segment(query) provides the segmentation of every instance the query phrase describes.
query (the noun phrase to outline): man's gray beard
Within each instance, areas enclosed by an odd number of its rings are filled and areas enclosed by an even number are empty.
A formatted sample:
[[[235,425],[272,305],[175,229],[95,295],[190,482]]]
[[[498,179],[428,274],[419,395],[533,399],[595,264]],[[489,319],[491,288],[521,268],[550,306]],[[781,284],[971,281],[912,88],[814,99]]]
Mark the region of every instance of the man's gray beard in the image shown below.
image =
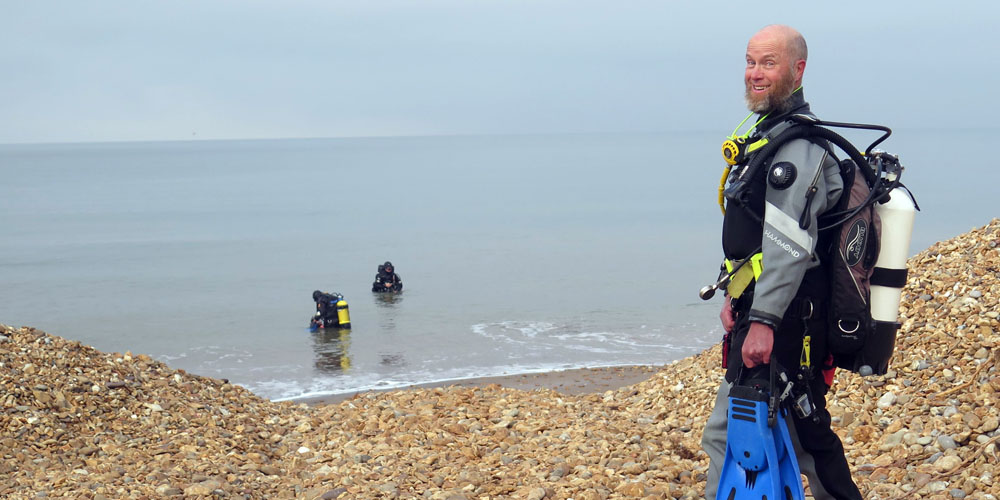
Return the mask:
[[[763,114],[782,114],[788,111],[792,108],[792,97],[794,93],[794,82],[793,75],[789,75],[787,79],[783,79],[776,84],[773,92],[760,101],[754,103],[751,98],[751,87],[747,86],[745,92],[745,98],[748,109],[754,113]],[[784,95],[780,98],[775,97],[777,95]]]
[[[777,98],[772,94],[759,101],[755,102],[752,100],[749,86],[745,92],[745,99],[748,110],[755,113],[762,114],[781,114],[791,109],[792,105],[792,99],[794,92],[790,92],[782,98]]]

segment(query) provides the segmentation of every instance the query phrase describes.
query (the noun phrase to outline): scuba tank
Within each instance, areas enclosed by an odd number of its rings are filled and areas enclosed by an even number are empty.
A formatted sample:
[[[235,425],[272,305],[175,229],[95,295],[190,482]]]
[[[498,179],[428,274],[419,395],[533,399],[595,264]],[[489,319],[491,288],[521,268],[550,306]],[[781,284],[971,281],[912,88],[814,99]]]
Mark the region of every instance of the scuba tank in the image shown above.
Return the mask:
[[[911,198],[898,187],[889,192],[889,201],[875,206],[882,220],[879,257],[875,265],[875,273],[872,277],[871,300],[872,317],[877,321],[894,322],[898,319],[898,312],[901,299],[901,292],[906,280],[906,263],[916,211],[916,208]]]
[[[874,360],[888,359],[892,352],[896,331],[901,325],[898,321],[898,313],[901,299],[902,289],[906,285],[907,271],[906,264],[915,216],[917,208],[908,192],[897,186],[889,192],[887,201],[878,203],[875,208],[881,219],[881,229],[878,258],[870,282],[870,305],[871,317],[874,322],[874,334],[866,348],[865,357]],[[864,363],[857,372],[862,375],[870,375],[880,368]]]
[[[351,324],[350,320],[349,309],[347,302],[341,297],[336,303],[336,308],[337,316],[340,328],[351,328]]]

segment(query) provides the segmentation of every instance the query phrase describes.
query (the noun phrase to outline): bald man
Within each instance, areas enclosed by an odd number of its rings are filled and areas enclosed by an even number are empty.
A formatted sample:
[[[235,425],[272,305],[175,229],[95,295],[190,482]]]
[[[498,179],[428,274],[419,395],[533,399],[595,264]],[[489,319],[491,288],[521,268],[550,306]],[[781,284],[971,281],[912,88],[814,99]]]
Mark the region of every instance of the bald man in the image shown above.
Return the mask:
[[[862,499],[851,475],[839,437],[833,432],[824,397],[829,389],[823,373],[828,358],[825,317],[829,291],[819,239],[817,217],[835,204],[844,188],[836,160],[822,147],[802,138],[785,143],[762,167],[767,171],[755,177],[740,194],[741,203],[730,202],[726,207],[723,228],[723,248],[726,259],[735,264],[750,259],[746,269],[754,275],[744,290],[730,283],[720,316],[726,334],[724,341],[726,381],[721,384],[715,406],[704,431],[702,443],[711,460],[706,486],[706,498],[716,498],[720,473],[725,457],[729,387],[740,377],[770,363],[772,357],[793,376],[800,374],[805,380],[798,389],[809,396],[815,409],[809,417],[801,418],[791,411],[787,420],[801,470],[807,477],[815,499]],[[807,60],[807,47],[803,36],[788,26],[774,25],[763,28],[750,39],[746,49],[745,94],[747,108],[756,115],[754,125],[744,136],[748,145],[776,136],[792,125],[788,117],[798,114],[813,116],[803,96],[802,82]],[[728,182],[730,190],[753,155],[750,151],[744,160],[734,165]],[[804,340],[808,334],[810,363],[803,365]],[[728,498],[730,491],[723,491],[718,498]]]

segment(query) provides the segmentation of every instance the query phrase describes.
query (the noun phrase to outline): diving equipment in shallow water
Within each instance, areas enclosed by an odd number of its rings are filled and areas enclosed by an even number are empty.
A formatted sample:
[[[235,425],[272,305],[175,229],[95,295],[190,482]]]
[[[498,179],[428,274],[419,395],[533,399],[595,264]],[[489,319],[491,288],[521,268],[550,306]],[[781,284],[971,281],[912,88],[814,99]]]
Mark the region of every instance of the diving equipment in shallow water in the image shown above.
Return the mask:
[[[349,312],[349,308],[347,302],[341,297],[336,304],[337,317],[339,324],[338,326],[341,328],[350,328],[351,324]]]
[[[311,318],[309,328],[313,332],[322,329],[334,328],[347,329],[351,327],[348,305],[342,294],[336,292],[332,293],[327,293],[317,290],[313,294],[313,298],[316,303],[316,310],[315,315]]]

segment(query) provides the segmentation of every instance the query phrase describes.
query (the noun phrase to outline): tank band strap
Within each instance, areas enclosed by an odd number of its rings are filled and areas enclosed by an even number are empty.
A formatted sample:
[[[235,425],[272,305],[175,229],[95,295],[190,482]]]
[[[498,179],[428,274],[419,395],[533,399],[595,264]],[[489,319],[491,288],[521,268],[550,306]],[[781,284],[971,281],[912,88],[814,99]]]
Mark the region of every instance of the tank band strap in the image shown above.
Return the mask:
[[[870,285],[881,286],[896,288],[902,288],[905,286],[908,273],[908,269],[892,269],[880,267],[875,267],[870,278]]]

